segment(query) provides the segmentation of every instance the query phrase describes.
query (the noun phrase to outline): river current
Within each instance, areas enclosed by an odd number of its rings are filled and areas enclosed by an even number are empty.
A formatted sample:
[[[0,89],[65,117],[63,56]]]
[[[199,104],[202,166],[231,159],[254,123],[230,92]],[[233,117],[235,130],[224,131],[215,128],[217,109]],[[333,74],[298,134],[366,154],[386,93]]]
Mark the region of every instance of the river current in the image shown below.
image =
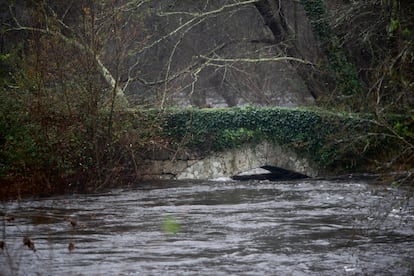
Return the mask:
[[[412,275],[414,270],[414,200],[406,189],[375,184],[368,180],[331,181],[302,179],[294,181],[277,182],[261,181],[190,181],[150,183],[88,195],[75,195],[1,203],[3,219],[1,229],[4,248],[0,250],[0,275],[243,275]]]

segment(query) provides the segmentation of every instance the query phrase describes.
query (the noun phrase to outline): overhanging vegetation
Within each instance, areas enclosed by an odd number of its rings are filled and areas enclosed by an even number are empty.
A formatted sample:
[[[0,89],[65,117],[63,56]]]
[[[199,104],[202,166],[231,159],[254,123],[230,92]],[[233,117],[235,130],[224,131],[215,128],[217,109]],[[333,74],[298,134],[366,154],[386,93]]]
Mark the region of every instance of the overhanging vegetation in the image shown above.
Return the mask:
[[[168,142],[170,149],[177,150],[187,149],[197,152],[205,153],[235,148],[246,143],[259,143],[264,140],[274,142],[288,147],[303,155],[307,155],[322,168],[344,172],[348,170],[366,170],[370,165],[372,170],[376,161],[384,151],[395,150],[391,134],[381,125],[377,123],[372,115],[361,116],[355,114],[335,113],[317,110],[303,109],[242,107],[242,108],[208,109],[178,109],[142,111],[137,111],[135,115],[141,126],[154,122],[154,117],[159,119],[159,130],[158,134],[164,142]]]

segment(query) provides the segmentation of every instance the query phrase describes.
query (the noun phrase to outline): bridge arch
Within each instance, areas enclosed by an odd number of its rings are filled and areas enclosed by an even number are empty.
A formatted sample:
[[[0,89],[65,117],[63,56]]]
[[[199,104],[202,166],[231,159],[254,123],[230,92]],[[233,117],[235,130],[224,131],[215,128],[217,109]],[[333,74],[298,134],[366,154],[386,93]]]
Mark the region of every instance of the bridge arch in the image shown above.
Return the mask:
[[[294,172],[311,177],[318,176],[318,169],[304,156],[300,156],[295,152],[286,147],[267,142],[256,145],[246,145],[240,148],[229,150],[224,152],[212,153],[211,155],[199,160],[192,160],[188,162],[188,166],[176,174],[176,179],[212,179],[222,177],[231,177],[250,170],[261,167],[275,167]]]

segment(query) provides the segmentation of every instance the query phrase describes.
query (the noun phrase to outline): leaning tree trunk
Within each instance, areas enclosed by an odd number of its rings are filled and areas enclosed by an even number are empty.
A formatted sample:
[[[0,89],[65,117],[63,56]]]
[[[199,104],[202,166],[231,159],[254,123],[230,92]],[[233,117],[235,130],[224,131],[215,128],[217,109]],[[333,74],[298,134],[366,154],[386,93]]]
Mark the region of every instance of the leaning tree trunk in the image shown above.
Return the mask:
[[[300,59],[305,59],[298,44],[297,37],[297,22],[294,22],[294,29],[290,28],[287,21],[287,18],[284,13],[284,8],[283,1],[277,0],[261,0],[253,4],[263,19],[265,24],[273,34],[275,44],[283,43],[289,45],[286,49],[288,56],[296,57]],[[296,70],[304,82],[312,96],[316,99],[323,95],[327,90],[320,77],[316,76],[315,70],[310,70],[308,65],[302,64],[298,65],[295,63]],[[315,56],[311,58],[316,61],[320,58]],[[297,2],[294,3],[296,9]],[[297,21],[297,18],[293,19]]]

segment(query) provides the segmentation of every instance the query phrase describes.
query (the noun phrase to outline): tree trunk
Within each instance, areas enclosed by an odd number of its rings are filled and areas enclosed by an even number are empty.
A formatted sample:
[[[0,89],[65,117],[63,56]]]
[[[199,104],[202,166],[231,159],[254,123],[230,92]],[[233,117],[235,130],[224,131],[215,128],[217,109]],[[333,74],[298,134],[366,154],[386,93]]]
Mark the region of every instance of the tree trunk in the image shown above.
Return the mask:
[[[275,40],[274,44],[282,43],[287,44],[286,52],[287,56],[296,57],[299,59],[305,59],[304,55],[302,54],[298,44],[297,30],[298,26],[297,22],[294,22],[294,29],[290,29],[284,11],[284,0],[261,0],[253,4],[263,19],[265,24],[269,28],[273,35]],[[321,79],[314,71],[309,69],[309,66],[302,64],[298,66],[296,62],[296,69],[300,77],[302,78],[310,93],[315,99],[319,98],[326,90],[326,88],[321,81]],[[317,57],[313,57],[313,60],[317,60]]]

